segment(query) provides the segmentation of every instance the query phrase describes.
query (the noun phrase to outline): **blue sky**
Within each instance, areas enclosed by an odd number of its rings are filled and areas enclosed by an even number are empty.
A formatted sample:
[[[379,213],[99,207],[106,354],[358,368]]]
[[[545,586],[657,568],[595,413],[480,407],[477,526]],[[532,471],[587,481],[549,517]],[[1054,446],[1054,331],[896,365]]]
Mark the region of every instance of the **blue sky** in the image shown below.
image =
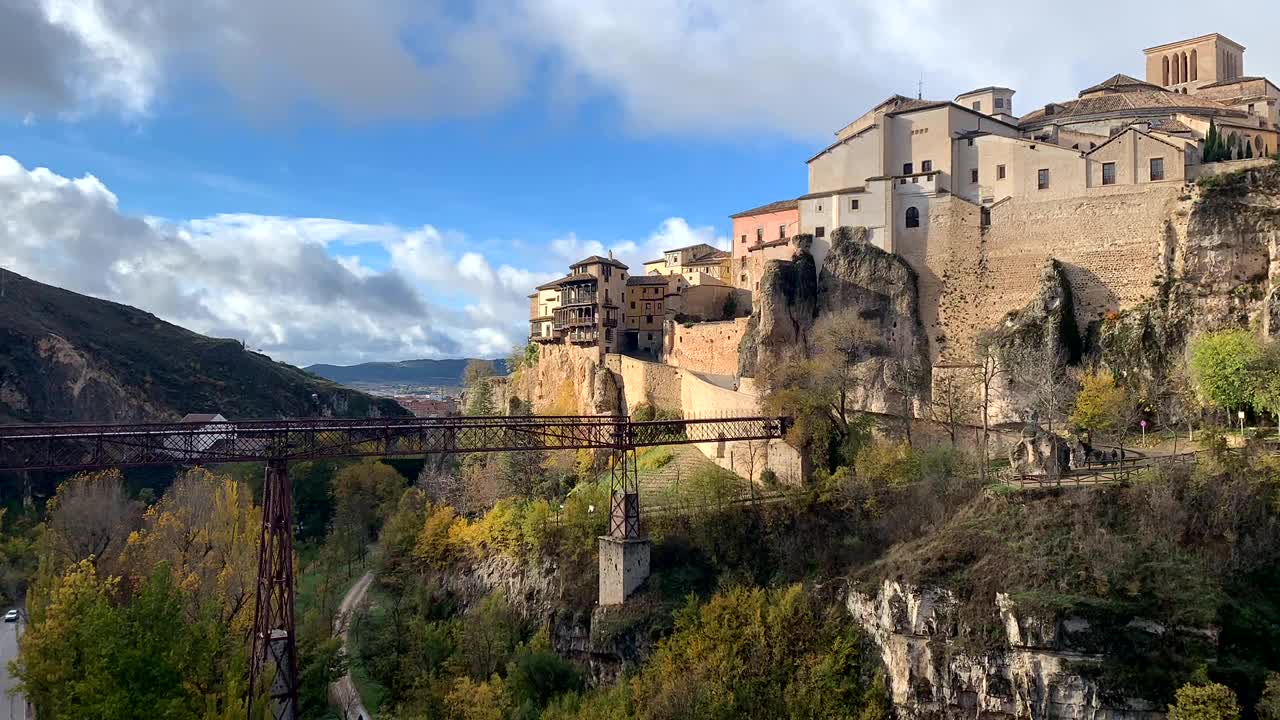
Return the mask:
[[[891,92],[914,93],[922,77],[926,97],[946,99],[975,86],[1014,86],[1019,113],[1120,71],[1141,76],[1141,47],[1201,33],[1200,21],[1091,1],[1030,15],[1013,1],[960,6],[940,0],[906,0],[891,6],[833,0],[648,0],[477,0],[473,2],[289,0],[261,3],[206,0],[0,0],[0,217],[0,264],[42,281],[141,307],[200,332],[242,338],[276,357],[301,364],[503,353],[527,331],[524,295],[579,256],[612,248],[633,264],[670,245],[724,241],[732,212],[806,192],[805,161],[836,129]],[[1249,26],[1214,28],[1247,45],[1246,72],[1280,71],[1280,56]],[[1260,1],[1239,14],[1275,20],[1280,11]],[[1090,20],[1100,11],[1113,20],[1104,27]],[[1045,42],[1047,25],[1063,40]]]

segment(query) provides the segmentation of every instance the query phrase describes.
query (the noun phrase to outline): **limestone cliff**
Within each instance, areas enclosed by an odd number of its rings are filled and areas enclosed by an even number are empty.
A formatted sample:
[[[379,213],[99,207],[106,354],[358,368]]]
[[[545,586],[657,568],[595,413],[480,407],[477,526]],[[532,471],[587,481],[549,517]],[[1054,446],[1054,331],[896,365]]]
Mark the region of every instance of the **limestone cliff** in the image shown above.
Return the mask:
[[[887,579],[873,595],[852,590],[847,597],[846,608],[879,646],[891,695],[900,718],[916,719],[967,718],[1033,718],[1037,720],[1145,720],[1163,717],[1150,703],[1134,698],[1113,698],[1076,669],[1101,659],[1072,645],[1074,636],[1089,631],[1089,623],[1082,618],[1069,617],[1059,622],[1023,615],[1005,595],[992,598],[993,610],[1000,614],[1005,634],[1003,649],[974,656],[957,649],[955,638],[967,634],[955,596],[946,590],[920,588]]]
[[[531,405],[533,413],[547,415],[614,414],[621,409],[621,391],[617,377],[601,363],[599,351],[595,347],[585,348],[567,344],[549,344],[540,347],[537,364],[522,369],[510,378],[510,394]]]
[[[818,273],[804,242],[792,261],[771,261],[766,266],[752,320],[740,347],[740,375],[752,376],[762,358],[780,359],[797,352],[812,352],[815,330],[825,319],[841,313],[854,313],[869,326],[864,359],[857,365],[854,405],[868,411],[898,413],[902,411],[904,391],[916,395],[927,394],[929,371],[928,347],[921,320],[916,272],[900,257],[869,244],[866,228],[839,227],[831,234],[831,248]]]
[[[1076,323],[1072,287],[1060,262],[1051,258],[1042,269],[1039,290],[1035,298],[1023,308],[1010,311],[999,325],[983,336],[982,342],[988,343],[997,353],[1007,356],[1030,350],[1043,350],[1050,356],[1059,358],[1067,364],[1076,364],[1081,356],[1081,342]]]

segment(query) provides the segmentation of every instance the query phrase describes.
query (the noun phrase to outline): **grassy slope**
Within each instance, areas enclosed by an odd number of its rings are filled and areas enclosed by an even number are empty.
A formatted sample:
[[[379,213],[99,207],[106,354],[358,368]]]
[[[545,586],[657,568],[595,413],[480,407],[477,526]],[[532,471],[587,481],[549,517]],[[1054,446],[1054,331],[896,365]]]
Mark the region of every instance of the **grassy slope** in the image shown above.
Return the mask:
[[[245,350],[235,340],[206,337],[161,320],[138,309],[73,293],[2,270],[6,292],[0,303],[0,383],[18,387],[31,401],[25,410],[0,402],[0,421],[59,421],[77,419],[112,419],[105,410],[92,418],[72,418],[51,387],[49,362],[39,354],[36,343],[51,334],[63,338],[116,379],[131,394],[178,417],[188,412],[217,411],[230,418],[317,415],[321,409],[311,396],[319,396],[321,404],[342,408],[338,414],[360,417],[375,411],[383,415],[407,415],[397,403],[349,390],[297,368]]]

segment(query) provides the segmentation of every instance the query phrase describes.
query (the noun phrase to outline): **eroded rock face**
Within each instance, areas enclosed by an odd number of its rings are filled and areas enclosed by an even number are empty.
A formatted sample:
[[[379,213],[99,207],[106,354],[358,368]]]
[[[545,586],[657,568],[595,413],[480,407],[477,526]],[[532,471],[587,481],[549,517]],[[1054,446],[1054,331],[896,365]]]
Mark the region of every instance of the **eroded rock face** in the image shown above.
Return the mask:
[[[766,263],[761,277],[760,288],[753,303],[753,312],[740,347],[739,375],[754,378],[758,363],[765,357],[777,358],[798,350],[803,352],[809,345],[817,306],[817,293],[815,263],[807,248],[809,243],[803,238],[797,238],[797,250],[791,261],[773,260]]]
[[[1068,663],[1097,661],[1098,657],[1071,650],[1068,637],[1084,619],[1069,618],[1061,622],[1019,615],[1013,603],[1005,595],[994,598],[1007,638],[1006,648],[977,658],[956,651],[953,638],[963,632],[955,598],[949,591],[917,588],[904,583],[885,581],[874,596],[854,591],[846,599],[847,610],[879,646],[892,699],[900,718],[1027,718],[1037,720],[1156,720],[1164,715],[1141,699],[1127,699],[1118,704],[1107,700],[1098,684],[1070,671]]]
[[[620,406],[616,379],[600,377],[601,372],[609,374],[600,361],[599,351],[594,347],[584,348],[566,344],[548,344],[539,348],[538,362],[532,367],[522,369],[510,383],[510,394],[529,404],[534,414],[562,415],[611,414]]]
[[[1085,449],[1079,441],[1069,440],[1056,434],[1051,434],[1034,427],[1029,427],[1023,431],[1021,439],[1010,446],[1008,454],[1011,468],[1015,474],[1054,476],[1084,464]]]
[[[1039,289],[1035,298],[1023,308],[1009,312],[999,326],[985,335],[983,339],[1001,354],[1014,355],[1027,349],[1041,349],[1069,364],[1076,364],[1081,356],[1082,345],[1076,323],[1072,288],[1061,262],[1051,258],[1042,268]]]

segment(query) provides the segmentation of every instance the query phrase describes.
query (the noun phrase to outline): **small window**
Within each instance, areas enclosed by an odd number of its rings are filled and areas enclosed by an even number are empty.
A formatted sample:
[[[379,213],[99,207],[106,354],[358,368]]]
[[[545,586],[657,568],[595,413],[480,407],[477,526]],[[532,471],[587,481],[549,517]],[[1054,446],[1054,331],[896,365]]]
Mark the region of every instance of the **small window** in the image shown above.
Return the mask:
[[[817,212],[821,212],[822,210],[822,205],[820,204],[816,204],[816,210]]]
[[[740,282],[744,282],[744,284],[747,280],[747,275],[743,273],[740,277]]]
[[[815,228],[814,235],[817,238],[821,238],[825,236],[825,229],[822,225]]]
[[[783,224],[779,226],[778,239],[786,239],[786,226],[787,225]]]
[[[1108,162],[1102,164],[1102,185],[1113,185],[1116,181],[1116,168],[1114,162]]]
[[[764,231],[763,227],[756,227],[756,242],[759,243],[763,242],[763,235]]]
[[[972,109],[976,111],[981,111],[981,101],[973,101],[972,104]]]
[[[632,301],[631,303],[630,301],[630,309],[632,309],[632,310],[636,309],[636,302]]]
[[[908,175],[912,174],[913,170],[913,164],[909,162],[903,164],[903,175]]]
[[[652,341],[653,339],[653,334],[651,333],[647,333],[647,339],[648,341]]]
[[[613,340],[613,332],[612,328],[606,328],[606,341],[611,343]]]
[[[747,236],[748,235],[745,234],[741,235],[741,244],[745,244],[747,240]]]
[[[1255,112],[1255,104],[1250,102],[1247,106],[1247,111],[1251,114]]]
[[[1164,179],[1164,162],[1163,158],[1152,158],[1150,161],[1150,177],[1151,181],[1160,181]]]
[[[974,145],[974,139],[972,138],[968,138],[967,141],[967,146],[969,147],[973,147]]]
[[[926,173],[931,172],[933,168],[931,160],[923,160],[921,166],[921,172]]]
[[[979,173],[978,169],[971,169],[970,174],[970,183],[977,183],[979,179]]]
[[[1049,189],[1050,176],[1049,169],[1038,169],[1038,190]]]
[[[652,324],[653,322],[653,315],[646,315],[645,318],[645,323],[648,324]]]
[[[1005,105],[1005,98],[994,98],[994,107],[997,109],[1004,109]]]
[[[914,184],[919,184],[919,176],[913,176],[910,181]]]
[[[905,214],[905,228],[917,228],[920,226],[919,211],[916,207],[908,207]]]
[[[850,210],[855,210],[853,211],[859,210],[859,199],[850,199]]]
[[[997,180],[1002,180],[1006,178],[1006,166],[1002,164],[997,166]]]

